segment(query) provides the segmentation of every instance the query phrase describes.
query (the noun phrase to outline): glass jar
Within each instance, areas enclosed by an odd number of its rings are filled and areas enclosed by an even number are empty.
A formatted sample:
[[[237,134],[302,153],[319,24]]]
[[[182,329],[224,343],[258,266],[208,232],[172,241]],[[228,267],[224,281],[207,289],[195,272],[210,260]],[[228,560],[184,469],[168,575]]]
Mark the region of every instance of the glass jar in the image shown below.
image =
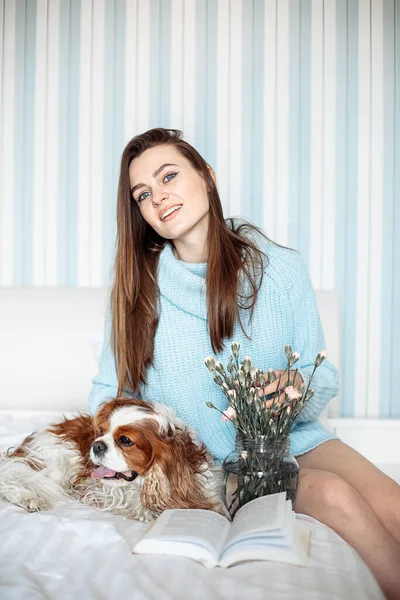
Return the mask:
[[[261,496],[286,491],[286,499],[290,499],[294,509],[298,480],[299,466],[294,456],[290,455],[290,436],[286,435],[277,437],[261,435],[245,436],[238,433],[235,448],[225,459],[223,463],[226,505],[232,518],[238,509],[248,502]]]

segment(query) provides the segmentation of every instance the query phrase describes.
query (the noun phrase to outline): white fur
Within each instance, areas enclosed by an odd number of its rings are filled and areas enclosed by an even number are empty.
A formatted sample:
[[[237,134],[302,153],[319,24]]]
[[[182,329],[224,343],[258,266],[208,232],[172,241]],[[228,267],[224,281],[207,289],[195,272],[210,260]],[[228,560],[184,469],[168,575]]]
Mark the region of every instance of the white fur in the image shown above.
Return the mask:
[[[106,444],[107,450],[101,458],[95,455],[92,447],[90,451],[90,457],[93,463],[97,465],[101,465],[118,472],[124,472],[129,470],[129,468],[120,449],[115,446],[112,432],[96,439],[96,441],[102,441]]]
[[[46,430],[33,434],[24,449],[27,457],[11,457],[10,451],[0,454],[0,498],[22,507],[28,511],[37,511],[49,509],[58,503],[74,499],[91,506],[142,521],[148,521],[157,518],[158,514],[141,505],[141,490],[145,479],[138,476],[132,483],[122,479],[114,480],[95,480],[90,478],[78,483],[81,456],[73,443],[61,441],[59,437]],[[204,473],[200,475],[206,494],[213,502],[217,511],[229,517],[221,499],[222,482],[220,470],[205,465]],[[120,473],[129,470],[121,452],[115,447],[111,433],[96,439],[103,439],[108,446],[107,459],[97,460],[91,449],[91,459],[96,464],[101,464]],[[161,431],[175,430],[175,426],[185,427],[170,409],[157,403],[154,408]],[[111,418],[112,427],[129,424],[138,420],[139,413],[128,409],[119,409]],[[41,465],[42,469],[36,470],[30,466],[29,461]],[[197,441],[196,435],[192,433],[193,439]],[[145,412],[141,410],[143,419]]]

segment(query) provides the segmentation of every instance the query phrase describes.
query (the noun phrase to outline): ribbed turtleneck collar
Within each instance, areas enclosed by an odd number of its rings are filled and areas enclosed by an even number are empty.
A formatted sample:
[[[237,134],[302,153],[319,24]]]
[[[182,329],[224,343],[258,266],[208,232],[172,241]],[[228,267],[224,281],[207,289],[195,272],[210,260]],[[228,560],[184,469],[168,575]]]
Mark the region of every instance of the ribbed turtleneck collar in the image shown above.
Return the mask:
[[[188,263],[177,259],[173,253],[171,245],[168,242],[160,254],[158,270],[158,281],[161,295],[179,308],[186,312],[207,320],[206,283],[207,263]]]

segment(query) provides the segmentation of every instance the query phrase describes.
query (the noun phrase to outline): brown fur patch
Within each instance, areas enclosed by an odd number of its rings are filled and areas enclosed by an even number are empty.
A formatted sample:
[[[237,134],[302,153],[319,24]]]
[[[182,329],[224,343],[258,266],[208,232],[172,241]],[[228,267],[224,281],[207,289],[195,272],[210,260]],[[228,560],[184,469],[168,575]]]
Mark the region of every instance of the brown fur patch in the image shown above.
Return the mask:
[[[149,410],[149,412],[154,413],[153,407],[148,403],[140,399],[135,398],[131,399],[118,397],[100,405],[100,406],[94,417],[94,427],[96,431],[102,430],[102,436],[109,432],[109,422],[112,413],[119,408],[126,407],[138,406]]]
[[[149,423],[144,431],[147,439],[151,442],[153,449],[153,454],[142,490],[142,501],[148,508],[156,510],[163,510],[167,508],[200,508],[210,510],[213,506],[203,486],[207,482],[201,476],[209,465],[211,460],[208,452],[204,444],[198,445],[194,443],[190,434],[187,430],[183,430],[177,427],[174,436],[159,436],[158,427],[156,423]],[[166,481],[159,486],[159,475],[160,471]]]
[[[153,422],[149,419],[145,419],[138,424],[119,426],[114,432],[114,443],[123,454],[126,462],[130,470],[136,471],[140,475],[144,475],[152,462],[153,454],[153,447],[148,435],[148,430],[154,425],[158,427],[157,423]],[[118,440],[122,436],[128,437],[133,442],[133,446],[125,446]]]
[[[15,451],[11,452],[8,449],[7,456],[10,458],[21,458],[25,459],[27,464],[34,470],[39,471],[45,467],[37,461],[32,460],[34,459],[29,458],[29,445],[34,439],[34,434],[30,434],[30,435],[26,437],[22,443]]]

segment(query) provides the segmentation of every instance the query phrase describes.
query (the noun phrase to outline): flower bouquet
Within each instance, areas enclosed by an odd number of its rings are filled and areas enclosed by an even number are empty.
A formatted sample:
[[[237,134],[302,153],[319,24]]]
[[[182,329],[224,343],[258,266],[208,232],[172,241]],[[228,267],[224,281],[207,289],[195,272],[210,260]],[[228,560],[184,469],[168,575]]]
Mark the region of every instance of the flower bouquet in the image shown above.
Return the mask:
[[[229,407],[223,412],[208,401],[207,406],[221,412],[223,421],[231,421],[235,426],[237,433],[235,450],[226,457],[223,466],[225,473],[226,499],[229,511],[232,517],[240,507],[253,499],[265,495],[285,491],[294,506],[296,494],[299,468],[296,459],[289,454],[290,430],[294,422],[306,403],[311,399],[314,393],[310,387],[315,371],[327,356],[327,352],[323,349],[316,357],[313,371],[306,386],[297,370],[291,369],[300,357],[297,352],[293,352],[290,345],[284,346],[287,362],[285,370],[280,372],[278,378],[274,371],[270,370],[266,373],[253,366],[249,357],[245,357],[243,362],[239,363],[240,344],[234,341],[231,346],[232,354],[229,359],[226,371],[222,364],[210,355],[205,360],[205,364],[229,401]],[[266,387],[276,381],[275,391],[266,395]],[[300,386],[296,387],[296,379],[302,382]]]

